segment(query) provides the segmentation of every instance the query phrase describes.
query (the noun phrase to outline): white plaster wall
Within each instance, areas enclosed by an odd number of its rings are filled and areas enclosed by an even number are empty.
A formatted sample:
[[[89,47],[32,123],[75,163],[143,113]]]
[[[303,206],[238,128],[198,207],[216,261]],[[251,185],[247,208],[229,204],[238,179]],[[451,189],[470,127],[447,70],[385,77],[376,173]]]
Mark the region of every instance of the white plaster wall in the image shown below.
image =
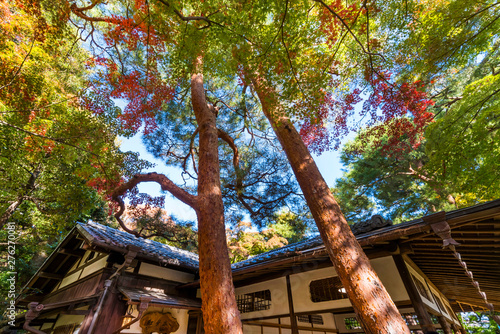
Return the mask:
[[[313,325],[307,322],[297,322],[299,327],[310,327],[312,330],[299,330],[299,334],[322,334],[325,332],[321,332],[321,328],[325,328],[332,329],[336,328],[333,314],[329,313],[319,314],[322,316],[324,324],[320,325],[315,324]],[[261,326],[255,325],[243,324],[243,330],[244,334],[261,334]],[[290,325],[290,317],[286,317],[278,319],[274,319],[256,320],[256,321],[264,323],[270,323]],[[263,334],[279,334],[280,332],[278,328],[268,327],[263,327]],[[282,334],[288,333],[290,334],[292,330],[282,328],[281,331]]]
[[[437,305],[435,304],[425,278],[423,277],[415,270],[408,264],[406,262],[406,265],[410,273],[416,278],[420,280],[423,285],[424,285],[425,289],[429,295],[430,300],[426,298],[427,297],[421,295],[422,302],[428,307],[435,311],[435,312],[439,313],[439,309]]]
[[[106,265],[107,256],[84,268],[82,274],[80,278],[82,278],[91,274],[105,267]]]
[[[331,267],[296,274],[290,276],[290,281],[292,289],[294,306],[295,312],[306,312],[336,308],[350,307],[351,305],[348,299],[319,302],[312,302],[309,287],[311,281],[331,277],[337,275],[334,269]],[[371,264],[394,301],[410,300],[393,260],[392,257],[385,257],[371,260]]]
[[[74,324],[81,324],[83,321],[85,317],[84,315],[60,315],[54,327],[55,328],[59,327],[60,326]]]
[[[41,329],[42,331],[48,329],[52,328],[53,323],[44,323],[41,327]],[[57,317],[57,315],[56,315],[49,317],[45,318],[41,318],[40,320],[51,319],[56,319]]]
[[[59,286],[59,289],[63,288],[63,287],[68,285],[77,281],[79,276],[81,272],[81,270],[78,271],[70,275],[65,277],[61,282]]]
[[[378,258],[370,261],[374,269],[392,298],[394,302],[401,301],[406,301],[410,299],[400,275],[391,255],[387,257]]]
[[[194,275],[187,273],[158,266],[142,262],[138,274],[154,277],[160,278],[177,282],[186,283],[194,281]]]
[[[149,307],[144,315],[150,312],[160,312],[165,313],[169,312],[176,319],[179,324],[179,329],[171,334],[186,334],[187,332],[188,320],[189,316],[188,314],[188,310],[182,309],[167,308],[153,307]],[[142,330],[140,326],[140,320],[132,325],[130,329],[124,329],[119,333],[142,333]],[[139,314],[135,306],[134,305],[134,312],[131,314],[135,317]]]
[[[268,327],[264,327],[262,333],[261,331],[261,327],[259,326],[253,325],[243,324],[243,333],[246,334],[262,334],[260,333],[269,334],[279,334],[279,329],[277,328]],[[284,332],[282,331],[282,333],[286,333]]]
[[[270,290],[271,296],[271,304],[269,310],[255,311],[241,314],[241,319],[247,319],[271,316],[289,313],[288,304],[286,282],[286,277],[275,279],[259,283],[237,288],[235,290],[236,296],[243,294],[266,290]]]

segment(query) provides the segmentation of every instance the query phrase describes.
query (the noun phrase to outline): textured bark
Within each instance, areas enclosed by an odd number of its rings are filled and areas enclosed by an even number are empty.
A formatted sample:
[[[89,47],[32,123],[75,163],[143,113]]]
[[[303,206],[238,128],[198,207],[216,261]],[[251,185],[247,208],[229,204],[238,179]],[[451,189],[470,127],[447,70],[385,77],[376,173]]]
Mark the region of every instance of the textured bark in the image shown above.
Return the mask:
[[[9,205],[9,206],[0,218],[0,229],[4,228],[3,227],[7,222],[15,211],[23,202],[23,196],[19,196],[16,201],[15,201]]]
[[[397,308],[384,287],[349,227],[345,218],[316,165],[311,155],[291,121],[286,117],[277,99],[277,95],[263,78],[254,76],[252,82],[262,105],[263,112],[270,122],[286,154],[312,214],[314,218],[330,258],[341,281],[346,290],[353,307],[366,333],[381,334],[410,333]]]
[[[198,208],[197,212],[198,224],[200,283],[203,316],[205,332],[209,334],[215,333],[242,334],[242,327],[236,303],[232,278],[230,262],[227,249],[224,220],[224,214],[220,181],[219,159],[218,152],[218,131],[216,125],[216,116],[214,108],[207,104],[203,84],[203,76],[201,72],[202,60],[200,56],[196,62],[195,71],[191,79],[192,104],[199,130],[199,137],[198,196]]]
[[[26,197],[36,189],[36,182],[41,172],[41,164],[39,164],[31,174],[26,185],[24,187],[24,193],[18,196],[16,200],[12,203],[0,217],[0,230],[5,225],[13,214],[17,209],[24,201]]]

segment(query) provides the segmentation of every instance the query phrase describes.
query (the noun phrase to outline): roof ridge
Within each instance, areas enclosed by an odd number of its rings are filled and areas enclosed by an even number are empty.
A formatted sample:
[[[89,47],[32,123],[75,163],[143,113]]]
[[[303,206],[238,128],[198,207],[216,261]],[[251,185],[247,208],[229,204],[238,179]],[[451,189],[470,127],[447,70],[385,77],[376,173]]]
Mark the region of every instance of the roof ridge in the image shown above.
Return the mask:
[[[125,231],[118,229],[105,225],[93,221],[89,221],[85,223],[78,222],[78,224],[83,225],[87,224],[90,225],[94,225],[99,228],[103,227],[104,228],[108,230],[112,230],[124,235],[125,235],[130,238],[132,238],[139,241],[149,243],[153,243],[163,248],[168,248],[171,250],[190,254],[194,256],[198,257],[198,254],[195,253],[187,250],[170,245],[166,244],[153,240],[140,237],[136,237],[136,236]]]
[[[199,263],[199,258],[198,254],[156,241],[137,237],[129,233],[92,221],[85,222],[87,223],[78,222],[78,228],[86,237],[90,241],[99,244],[103,247],[117,247],[124,250],[131,244],[140,248],[139,253],[149,258],[158,260],[163,263],[179,266],[186,266],[191,269],[198,269]]]

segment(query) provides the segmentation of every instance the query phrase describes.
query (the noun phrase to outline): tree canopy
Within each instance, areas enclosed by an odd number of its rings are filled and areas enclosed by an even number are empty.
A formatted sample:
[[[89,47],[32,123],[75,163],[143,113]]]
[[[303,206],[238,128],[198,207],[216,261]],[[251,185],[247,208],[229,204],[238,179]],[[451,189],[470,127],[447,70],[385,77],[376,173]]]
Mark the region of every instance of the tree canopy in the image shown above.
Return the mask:
[[[227,274],[228,262],[220,252],[225,243],[224,213],[227,221],[241,222],[241,209],[246,209],[257,224],[284,206],[300,208],[302,196],[277,142],[283,147],[338,272],[357,311],[363,301],[354,296],[354,283],[347,278],[351,262],[347,253],[359,247],[305,146],[317,153],[338,146],[343,135],[360,127],[360,118],[369,126],[344,151],[344,162],[350,164],[350,174],[337,186],[341,201],[356,215],[368,215],[374,196],[384,206],[398,205],[390,214],[403,218],[442,207],[443,197],[454,205],[483,200],[496,195],[489,189],[498,183],[498,70],[497,3],[490,1],[362,1],[256,1],[252,2],[137,0],[79,2],[18,0],[15,8],[0,1],[6,29],[1,41],[7,57],[0,90],[1,125],[5,132],[6,163],[21,165],[11,174],[11,190],[5,192],[6,214],[21,201],[31,200],[42,209],[41,199],[51,185],[39,186],[33,179],[53,180],[50,174],[67,175],[68,183],[53,183],[53,187],[81,187],[58,191],[57,204],[70,198],[64,194],[81,194],[94,203],[92,185],[101,195],[119,204],[115,215],[124,228],[139,236],[122,223],[126,195],[132,205],[161,205],[163,199],[137,193],[136,184],[153,181],[196,210],[200,221],[199,233],[202,279],[215,293],[205,299],[234,307]],[[150,151],[166,163],[184,167],[185,176],[196,180],[198,189],[177,186],[164,175],[139,173],[146,164],[119,153],[113,141],[117,134],[130,136],[141,132]],[[221,265],[227,291],[215,289],[209,258]],[[233,310],[228,318],[205,317],[208,328],[238,326]],[[377,327],[369,311],[360,312],[362,325]],[[395,333],[401,320],[396,310],[387,324]],[[113,104],[116,98],[127,102],[122,111]],[[16,21],[27,14],[26,32]],[[370,265],[361,258],[360,271]],[[9,132],[18,137],[11,144]],[[368,270],[358,277],[372,277]],[[85,93],[77,92],[85,84]]]

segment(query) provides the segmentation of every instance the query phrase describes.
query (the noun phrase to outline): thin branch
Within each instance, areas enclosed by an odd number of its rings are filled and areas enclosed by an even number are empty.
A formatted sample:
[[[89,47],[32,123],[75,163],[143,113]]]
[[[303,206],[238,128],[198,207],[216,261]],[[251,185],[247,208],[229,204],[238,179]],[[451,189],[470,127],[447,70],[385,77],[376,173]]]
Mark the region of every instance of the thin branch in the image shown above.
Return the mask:
[[[162,174],[155,173],[140,174],[137,174],[134,176],[127,182],[121,185],[114,190],[111,195],[112,199],[118,202],[118,199],[126,193],[127,191],[132,189],[140,183],[145,182],[154,182],[158,183],[163,191],[167,191],[182,202],[186,204],[192,208],[197,211],[198,209],[198,201],[197,196],[191,194],[179,187],[166,176]]]
[[[85,11],[92,8],[97,5],[100,1],[101,0],[97,0],[89,6],[85,7],[78,7],[75,2],[70,6],[70,10],[77,16],[87,21],[94,22],[108,22],[108,19],[101,17],[90,17],[83,12]]]
[[[20,72],[26,60],[27,60],[30,55],[35,42],[35,41],[34,37],[33,40],[29,50],[13,77],[10,82],[1,87],[0,86],[0,90],[11,85],[14,81],[17,76]]]
[[[284,32],[284,28],[283,30],[285,20],[288,10],[288,8],[289,0],[286,0],[286,5],[281,27],[281,32],[282,36],[281,41],[284,47],[285,47],[286,53],[289,63],[291,70],[297,84],[303,95],[304,96],[306,96],[301,86],[291,60],[288,48],[285,42]]]
[[[163,0],[157,0],[167,7],[172,9],[175,14],[184,22],[197,21],[202,21],[207,23],[207,25],[197,29],[199,30],[207,28],[211,26],[212,24],[221,28],[229,30],[230,32],[239,36],[248,42],[253,45],[254,43],[246,37],[234,31],[230,28],[213,20],[209,19],[209,15],[210,16],[220,12],[218,11],[211,13],[207,16],[185,16],[178,10],[172,7],[167,1]]]
[[[364,53],[370,55],[377,56],[381,57],[384,61],[386,61],[385,57],[381,54],[377,53],[373,53],[366,50],[361,42],[353,32],[345,21],[340,16],[321,0],[312,0],[319,3],[329,10],[335,17],[339,19],[344,26],[349,32],[350,34],[361,48],[363,52]]]
[[[63,139],[50,137],[26,130],[22,128],[16,126],[5,122],[1,120],[0,121],[0,125],[2,125],[10,127],[22,132],[26,133],[30,135],[49,140],[65,145],[73,147],[77,149],[85,152],[97,157],[101,157],[99,155],[93,152],[87,150],[76,145],[69,143],[65,142]]]

